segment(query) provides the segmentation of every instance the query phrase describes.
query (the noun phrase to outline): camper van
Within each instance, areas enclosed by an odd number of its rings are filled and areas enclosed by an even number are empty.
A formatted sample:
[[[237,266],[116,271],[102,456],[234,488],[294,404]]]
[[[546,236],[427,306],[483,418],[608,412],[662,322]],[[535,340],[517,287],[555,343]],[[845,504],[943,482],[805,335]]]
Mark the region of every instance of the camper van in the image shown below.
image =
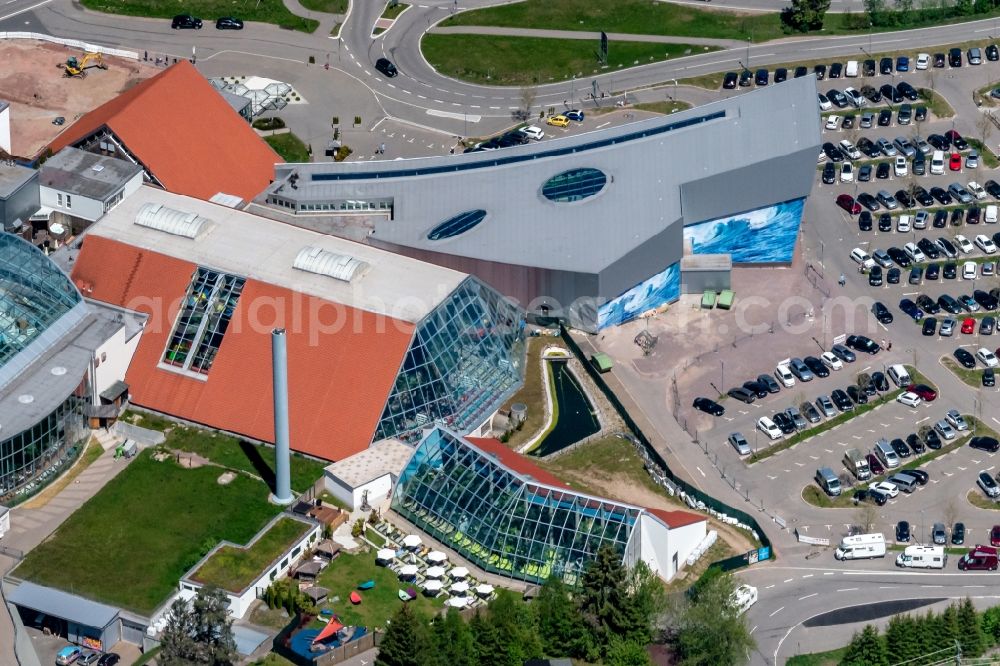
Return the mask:
[[[898,387],[902,388],[909,385],[911,382],[911,378],[903,365],[899,364],[893,364],[888,369],[888,375]]]
[[[871,472],[867,461],[856,448],[851,448],[846,451],[843,461],[848,470],[860,481],[863,481],[871,478]]]
[[[997,549],[993,547],[977,545],[958,560],[958,568],[961,570],[983,570],[996,571],[998,567],[998,562]]]
[[[834,553],[836,560],[845,560],[884,557],[886,553],[886,547],[884,535],[880,533],[872,533],[845,537]]]
[[[875,447],[875,453],[888,470],[900,466],[900,460],[887,439],[879,439]]]
[[[943,546],[908,546],[896,557],[896,565],[900,567],[917,568],[942,569],[946,566],[947,560],[947,556]]]

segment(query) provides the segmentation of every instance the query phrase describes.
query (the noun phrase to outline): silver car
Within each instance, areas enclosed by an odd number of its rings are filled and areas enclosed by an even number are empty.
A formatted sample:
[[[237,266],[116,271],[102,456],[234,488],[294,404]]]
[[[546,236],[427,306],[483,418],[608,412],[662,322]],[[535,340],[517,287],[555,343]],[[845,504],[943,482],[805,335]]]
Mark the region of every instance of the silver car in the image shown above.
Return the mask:
[[[943,523],[934,523],[932,530],[932,539],[934,544],[939,545],[944,545],[947,541],[947,532]]]
[[[837,411],[829,397],[825,395],[820,395],[816,400],[816,405],[820,412],[827,418],[831,418],[837,414]]]
[[[751,454],[751,449],[745,437],[740,432],[736,432],[729,435],[728,440],[731,444],[740,456]]]
[[[949,185],[948,190],[951,194],[963,204],[967,204],[973,202],[973,195],[959,183],[956,182]]]
[[[789,368],[796,378],[803,382],[808,382],[815,378],[812,372],[802,359],[798,358],[791,358],[789,362]]]
[[[948,318],[942,321],[939,331],[940,336],[948,337],[952,336],[954,332],[954,328],[956,324],[956,320]]]
[[[935,427],[942,439],[949,441],[956,438],[957,434],[950,424],[945,420],[940,420],[935,423]]]
[[[880,138],[876,141],[876,145],[883,154],[890,157],[896,156],[898,152],[895,146],[891,142],[884,138]]]
[[[786,409],[785,413],[793,422],[796,430],[801,431],[806,429],[808,425],[805,419],[796,407],[793,406]]]
[[[950,409],[946,414],[946,421],[959,432],[965,431],[969,429],[969,425],[961,414],[961,413],[954,409]]]
[[[894,142],[900,152],[904,154],[906,157],[911,158],[916,155],[917,150],[906,137],[897,137]]]
[[[896,210],[899,206],[897,200],[887,190],[880,190],[876,195],[876,199],[889,210]]]

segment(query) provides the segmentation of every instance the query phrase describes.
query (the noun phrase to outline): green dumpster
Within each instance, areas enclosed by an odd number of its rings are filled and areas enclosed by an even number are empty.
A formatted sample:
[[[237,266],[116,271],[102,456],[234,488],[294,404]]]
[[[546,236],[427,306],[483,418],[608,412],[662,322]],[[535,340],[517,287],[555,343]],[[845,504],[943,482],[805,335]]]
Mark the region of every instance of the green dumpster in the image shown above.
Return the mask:
[[[613,361],[607,354],[600,352],[591,355],[591,362],[600,373],[605,373],[610,371],[613,367]]]
[[[702,298],[701,307],[704,309],[711,309],[715,307],[716,299],[716,294],[714,290],[705,290]]]
[[[718,308],[727,310],[731,308],[736,295],[732,290],[726,289],[721,292],[718,298],[717,305]]]

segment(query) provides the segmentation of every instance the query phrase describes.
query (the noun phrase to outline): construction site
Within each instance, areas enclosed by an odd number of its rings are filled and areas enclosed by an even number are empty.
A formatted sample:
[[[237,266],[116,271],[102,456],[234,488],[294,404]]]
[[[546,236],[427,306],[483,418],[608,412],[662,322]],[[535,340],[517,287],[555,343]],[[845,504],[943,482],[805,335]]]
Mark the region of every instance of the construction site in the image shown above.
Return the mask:
[[[89,55],[81,50],[43,41],[19,40],[0,41],[0,58],[5,63],[0,75],[1,100],[10,104],[11,155],[32,160],[62,131],[82,115],[156,73],[161,69],[149,64],[120,57]]]

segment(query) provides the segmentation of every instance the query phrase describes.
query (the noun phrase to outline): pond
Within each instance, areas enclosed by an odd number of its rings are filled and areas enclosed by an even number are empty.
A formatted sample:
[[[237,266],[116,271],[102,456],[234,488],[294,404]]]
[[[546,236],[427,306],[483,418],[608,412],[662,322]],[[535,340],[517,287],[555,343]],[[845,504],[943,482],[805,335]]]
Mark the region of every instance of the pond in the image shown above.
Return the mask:
[[[528,455],[543,457],[573,444],[599,431],[600,427],[599,421],[574,373],[569,369],[566,361],[553,360],[548,362],[555,388],[555,397],[558,408],[558,418],[553,428],[537,446]]]

